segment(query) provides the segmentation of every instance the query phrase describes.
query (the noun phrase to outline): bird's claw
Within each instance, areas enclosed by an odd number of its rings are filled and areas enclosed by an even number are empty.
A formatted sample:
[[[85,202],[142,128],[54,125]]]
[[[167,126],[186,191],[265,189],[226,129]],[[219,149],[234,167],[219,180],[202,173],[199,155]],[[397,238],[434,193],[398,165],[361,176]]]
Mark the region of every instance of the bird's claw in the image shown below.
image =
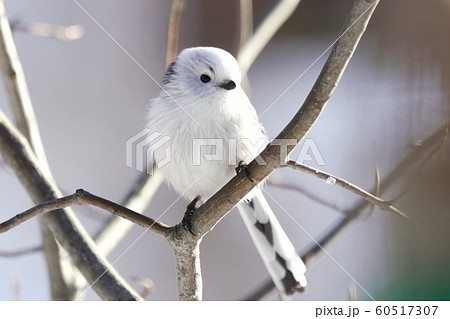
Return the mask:
[[[196,205],[200,198],[200,196],[196,196],[193,201],[187,205],[186,210],[186,211],[182,220],[182,225],[185,230],[190,232],[193,236],[197,235],[193,230],[192,224],[192,220],[194,213],[196,209]]]
[[[235,169],[236,173],[237,176],[241,176],[241,174],[244,174],[246,178],[252,182],[256,182],[250,175],[248,171],[248,166],[244,161],[240,161]]]

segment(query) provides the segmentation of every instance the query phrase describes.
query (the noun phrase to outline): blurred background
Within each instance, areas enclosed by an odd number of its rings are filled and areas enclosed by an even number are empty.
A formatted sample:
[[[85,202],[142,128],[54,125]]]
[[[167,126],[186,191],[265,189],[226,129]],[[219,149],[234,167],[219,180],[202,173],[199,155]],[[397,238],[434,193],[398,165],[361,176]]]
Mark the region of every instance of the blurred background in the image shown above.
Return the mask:
[[[5,0],[7,14],[15,29],[14,33],[51,169],[59,186],[68,194],[80,188],[119,203],[141,173],[125,165],[125,142],[143,128],[147,102],[158,94],[159,88],[135,62],[73,1],[41,0]],[[313,140],[325,162],[320,168],[370,190],[374,187],[377,166],[383,181],[397,165],[450,119],[449,94],[450,72],[450,0],[395,1],[381,1],[357,50],[324,113],[307,137]],[[376,209],[370,214],[369,210],[345,229],[327,250],[332,257],[322,253],[310,266],[307,275],[309,285],[305,293],[295,295],[293,300],[350,300],[349,291],[355,287],[357,300],[371,300],[361,287],[377,300],[450,300],[450,147],[447,141],[421,170],[412,168],[407,178],[400,179],[392,191],[382,195],[389,200],[407,189],[396,205],[415,222]],[[303,0],[295,12],[257,59],[248,73],[248,94],[271,138],[275,137],[298,110],[313,84],[329,53],[311,65],[339,36],[354,1]],[[269,277],[238,213],[233,210],[204,238],[201,248],[205,300],[238,300],[244,298]],[[339,220],[361,200],[349,192],[302,173],[282,168],[271,176],[272,183],[287,183],[305,189],[330,205],[326,205],[301,193],[269,184],[266,189],[284,208],[269,200],[282,225],[300,252],[305,252]],[[166,0],[99,1],[78,1],[98,22],[147,72],[160,82],[165,70],[167,33],[171,2]],[[178,49],[200,45],[217,46],[236,54],[239,41],[239,1],[184,0]],[[147,297],[151,300],[177,300],[175,264],[172,249],[161,237],[147,231],[115,264],[116,269],[139,291],[143,288],[132,280],[136,277],[151,278],[155,290]],[[17,257],[0,257],[0,300],[51,300],[45,260],[40,251]],[[5,220],[34,205],[12,172],[0,161],[0,219]],[[0,254],[40,245],[41,237],[36,218],[0,236]],[[24,30],[33,23],[82,26],[82,37],[73,41],[64,41],[32,35]],[[144,214],[156,218],[172,204],[178,195],[163,185]],[[75,208],[77,215],[91,233],[95,234],[109,217],[108,213],[95,209]],[[107,259],[114,261],[142,234],[143,229],[135,226]],[[180,222],[187,202],[180,198],[160,220],[170,225]],[[255,24],[265,15],[273,1],[257,0],[252,4]],[[12,115],[3,85],[0,89],[0,109]],[[92,288],[85,297],[89,300],[99,300]],[[296,82],[272,107],[268,108],[297,78]],[[313,156],[305,165],[318,166]],[[274,292],[264,298],[271,300],[279,298]],[[304,229],[291,220],[286,210]]]

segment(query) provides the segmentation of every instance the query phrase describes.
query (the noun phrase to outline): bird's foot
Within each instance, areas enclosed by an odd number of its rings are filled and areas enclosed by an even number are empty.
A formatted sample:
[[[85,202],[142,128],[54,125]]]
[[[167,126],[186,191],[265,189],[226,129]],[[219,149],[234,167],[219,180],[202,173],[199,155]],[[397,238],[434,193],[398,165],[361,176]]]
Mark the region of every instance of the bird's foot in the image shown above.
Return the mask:
[[[252,182],[256,182],[250,175],[248,170],[248,166],[244,161],[240,161],[235,169],[236,173],[237,176],[241,176],[241,174],[244,174],[246,178]]]
[[[197,202],[200,200],[200,196],[196,196],[193,201],[187,205],[186,210],[186,211],[182,220],[182,225],[185,230],[190,232],[193,236],[196,236],[196,234],[193,230],[192,224],[192,220],[196,207]]]

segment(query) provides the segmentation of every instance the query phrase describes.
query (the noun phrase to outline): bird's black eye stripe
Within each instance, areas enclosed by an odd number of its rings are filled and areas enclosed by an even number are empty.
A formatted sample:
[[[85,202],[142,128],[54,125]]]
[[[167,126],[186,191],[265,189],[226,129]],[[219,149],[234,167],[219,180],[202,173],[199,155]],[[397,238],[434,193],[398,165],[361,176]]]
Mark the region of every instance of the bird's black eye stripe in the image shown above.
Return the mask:
[[[210,82],[211,81],[211,77],[207,74],[205,73],[201,75],[200,80],[204,83]]]

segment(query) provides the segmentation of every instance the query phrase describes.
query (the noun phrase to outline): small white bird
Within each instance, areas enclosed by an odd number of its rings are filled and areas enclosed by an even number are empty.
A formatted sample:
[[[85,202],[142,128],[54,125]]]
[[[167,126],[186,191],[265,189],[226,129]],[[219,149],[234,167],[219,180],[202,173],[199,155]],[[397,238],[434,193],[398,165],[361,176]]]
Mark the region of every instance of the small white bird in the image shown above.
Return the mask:
[[[241,75],[238,63],[232,55],[221,49],[210,47],[196,47],[183,50],[167,70],[162,82],[162,89],[158,97],[150,102],[147,123],[147,128],[171,139],[163,146],[151,149],[156,163],[167,162],[159,168],[167,181],[178,193],[182,194],[191,201],[198,197],[201,202],[205,202],[234,176],[238,165],[251,162],[269,142],[266,133],[259,121],[255,110],[240,85]],[[273,281],[280,293],[289,295],[306,287],[306,268],[272,211],[259,187],[255,187],[237,207],[243,219]],[[184,220],[186,228],[193,233],[189,221],[189,207]]]

